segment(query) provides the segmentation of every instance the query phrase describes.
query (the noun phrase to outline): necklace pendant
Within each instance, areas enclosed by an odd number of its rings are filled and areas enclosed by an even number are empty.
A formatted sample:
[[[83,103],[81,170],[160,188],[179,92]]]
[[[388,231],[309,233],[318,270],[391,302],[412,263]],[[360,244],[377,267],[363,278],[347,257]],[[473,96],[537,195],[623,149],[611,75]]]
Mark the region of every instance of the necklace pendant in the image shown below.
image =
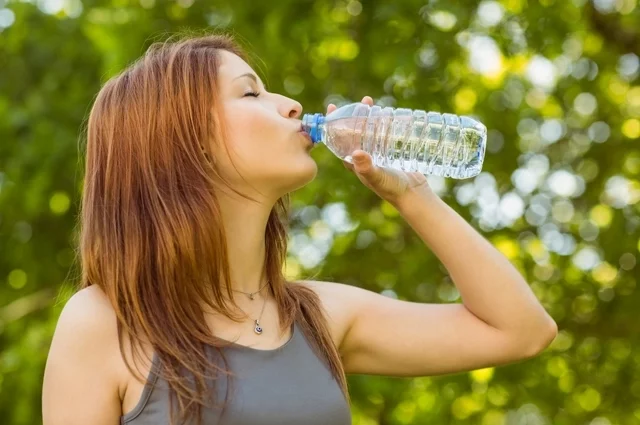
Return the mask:
[[[249,293],[249,298],[250,300],[254,300],[254,295],[252,292],[250,295]]]
[[[255,333],[259,335],[262,334],[263,330],[263,329],[260,325],[258,320],[255,320],[255,327],[254,329]]]

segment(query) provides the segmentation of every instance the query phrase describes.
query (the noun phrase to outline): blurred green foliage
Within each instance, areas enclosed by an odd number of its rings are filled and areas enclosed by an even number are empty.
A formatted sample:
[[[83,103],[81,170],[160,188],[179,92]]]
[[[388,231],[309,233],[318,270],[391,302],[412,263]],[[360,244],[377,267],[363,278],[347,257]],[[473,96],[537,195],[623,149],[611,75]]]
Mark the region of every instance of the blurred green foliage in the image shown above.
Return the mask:
[[[340,104],[371,95],[379,104],[474,115],[490,128],[484,172],[475,178],[461,181],[429,177],[432,187],[518,267],[560,326],[560,336],[542,356],[520,364],[442,377],[408,379],[350,376],[355,424],[475,424],[640,425],[640,292],[637,287],[640,226],[640,83],[640,11],[635,0],[503,0],[499,1],[389,0],[167,1],[153,0],[0,0],[0,416],[2,424],[41,424],[40,402],[43,368],[55,323],[66,296],[64,291],[78,276],[73,266],[75,225],[82,179],[77,138],[93,98],[104,81],[143,53],[149,43],[181,29],[230,29],[259,59],[254,65],[270,89],[300,100],[307,112],[324,111],[329,102]],[[317,270],[322,278],[350,283],[399,298],[423,302],[459,302],[459,296],[445,270],[392,207],[362,186],[326,148],[313,151],[321,169],[315,182],[295,194],[287,273],[292,277]]]

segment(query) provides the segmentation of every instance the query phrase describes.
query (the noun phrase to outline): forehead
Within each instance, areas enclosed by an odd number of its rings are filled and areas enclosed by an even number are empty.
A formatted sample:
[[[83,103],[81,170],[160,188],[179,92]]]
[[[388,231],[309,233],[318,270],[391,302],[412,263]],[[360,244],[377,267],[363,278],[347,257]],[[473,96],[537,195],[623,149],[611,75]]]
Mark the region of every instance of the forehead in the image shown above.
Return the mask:
[[[218,72],[219,72],[219,76],[222,80],[229,81],[240,75],[247,73],[254,73],[253,69],[241,58],[235,54],[224,50],[220,50],[221,63]]]

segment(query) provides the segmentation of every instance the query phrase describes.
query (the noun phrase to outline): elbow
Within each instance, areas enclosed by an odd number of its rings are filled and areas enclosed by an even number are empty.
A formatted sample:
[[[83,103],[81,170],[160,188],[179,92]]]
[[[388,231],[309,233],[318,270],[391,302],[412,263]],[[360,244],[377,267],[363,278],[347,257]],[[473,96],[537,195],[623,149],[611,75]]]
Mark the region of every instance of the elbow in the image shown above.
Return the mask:
[[[548,348],[555,339],[558,333],[558,327],[555,321],[550,317],[548,317],[545,324],[531,333],[528,333],[528,348],[525,353],[525,357],[528,358],[534,357],[538,355]]]

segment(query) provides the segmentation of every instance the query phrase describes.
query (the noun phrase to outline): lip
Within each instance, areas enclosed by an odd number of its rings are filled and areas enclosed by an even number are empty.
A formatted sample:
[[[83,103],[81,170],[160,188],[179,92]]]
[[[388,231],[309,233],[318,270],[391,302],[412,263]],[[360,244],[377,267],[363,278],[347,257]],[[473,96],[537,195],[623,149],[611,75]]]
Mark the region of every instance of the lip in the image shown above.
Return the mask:
[[[310,135],[305,131],[301,130],[297,133],[300,133],[303,137],[307,139],[310,145],[313,146],[313,142]]]

